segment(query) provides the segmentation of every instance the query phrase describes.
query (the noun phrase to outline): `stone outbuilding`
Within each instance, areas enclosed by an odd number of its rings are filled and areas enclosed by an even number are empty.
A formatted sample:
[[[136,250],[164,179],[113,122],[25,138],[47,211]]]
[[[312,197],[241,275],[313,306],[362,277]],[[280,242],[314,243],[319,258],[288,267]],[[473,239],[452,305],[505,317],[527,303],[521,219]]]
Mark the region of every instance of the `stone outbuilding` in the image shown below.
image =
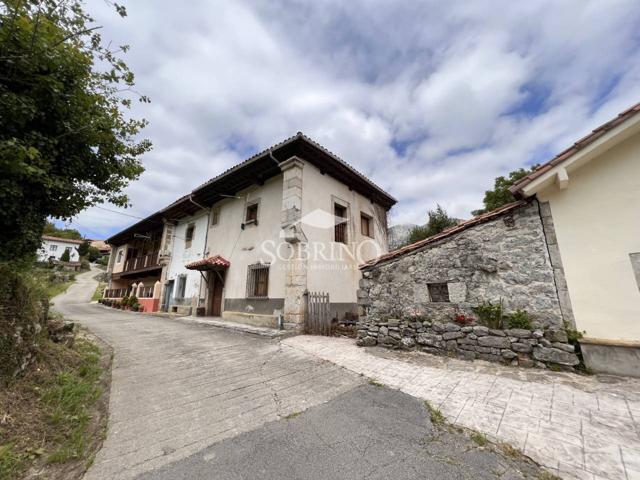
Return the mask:
[[[421,349],[433,353],[449,352],[465,358],[480,358],[529,366],[553,364],[569,367],[579,364],[572,345],[567,344],[560,292],[565,288],[562,269],[554,269],[547,242],[554,232],[545,227],[540,206],[535,199],[530,201],[518,201],[460,224],[441,233],[382,256],[361,266],[363,274],[358,295],[361,317],[358,327],[359,344]],[[525,310],[532,326],[528,329],[492,329],[478,323],[475,307],[489,303],[502,306],[504,315]]]

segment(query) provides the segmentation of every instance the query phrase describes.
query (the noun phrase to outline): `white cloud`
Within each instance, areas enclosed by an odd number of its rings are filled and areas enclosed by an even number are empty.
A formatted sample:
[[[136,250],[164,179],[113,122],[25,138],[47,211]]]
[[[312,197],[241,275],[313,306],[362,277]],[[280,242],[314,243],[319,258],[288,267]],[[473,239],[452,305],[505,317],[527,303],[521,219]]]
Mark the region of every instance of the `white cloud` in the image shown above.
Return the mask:
[[[154,151],[143,158],[147,172],[127,189],[134,207],[126,213],[143,216],[157,210],[237,162],[301,130],[372,178],[401,201],[392,213],[392,222],[424,222],[427,210],[439,202],[457,217],[468,217],[470,210],[480,207],[483,192],[492,185],[494,177],[531,162],[543,161],[593,128],[640,99],[640,52],[637,35],[640,13],[632,0],[511,2],[490,0],[470,2],[294,1],[261,0],[228,2],[193,1],[187,8],[178,2],[141,0],[127,4],[129,17],[121,21],[102,1],[91,0],[87,7],[104,27],[103,38],[133,46],[126,59],[135,72],[139,90],[152,97],[152,104],[136,106],[136,112],[151,121],[145,135],[155,143]],[[136,220],[92,208],[76,219],[89,230],[110,234]]]

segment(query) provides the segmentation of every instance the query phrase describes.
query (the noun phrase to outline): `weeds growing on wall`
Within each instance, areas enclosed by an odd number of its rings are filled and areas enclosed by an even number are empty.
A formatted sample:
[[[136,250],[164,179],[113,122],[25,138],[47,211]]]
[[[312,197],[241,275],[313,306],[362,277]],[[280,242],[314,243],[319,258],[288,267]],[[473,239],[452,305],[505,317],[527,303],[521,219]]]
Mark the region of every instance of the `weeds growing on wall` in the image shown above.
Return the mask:
[[[492,329],[503,329],[503,302],[501,301],[496,304],[491,303],[489,300],[471,308],[478,317],[480,323]]]

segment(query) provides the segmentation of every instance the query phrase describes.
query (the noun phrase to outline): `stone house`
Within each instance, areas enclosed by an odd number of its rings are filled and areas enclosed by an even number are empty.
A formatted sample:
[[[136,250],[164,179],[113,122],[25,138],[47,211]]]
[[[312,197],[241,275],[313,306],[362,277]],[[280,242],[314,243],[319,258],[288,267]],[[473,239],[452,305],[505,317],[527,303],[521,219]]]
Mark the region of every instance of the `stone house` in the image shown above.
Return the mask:
[[[571,367],[579,363],[563,329],[565,319],[558,293],[562,286],[557,272],[553,268],[545,237],[554,234],[546,229],[538,202],[534,200],[519,201],[459,224],[439,234],[379,257],[361,266],[363,274],[358,295],[362,315],[358,327],[358,344],[410,348],[416,347],[431,353],[452,353],[467,359],[478,358],[530,366],[548,364]],[[533,329],[491,329],[481,325],[467,325],[459,320],[477,317],[474,307],[485,303],[501,304],[505,315],[523,309],[531,317]]]
[[[554,268],[565,280],[561,297],[564,317],[579,330],[586,332],[581,344],[585,362],[593,371],[638,376],[640,371],[640,104],[636,104],[604,124],[513,186],[511,190],[517,197],[525,199],[537,198],[540,203],[546,229],[554,231],[546,237]]]
[[[280,321],[295,327],[302,322],[305,290],[329,293],[332,313],[337,317],[357,315],[357,289],[361,274],[358,265],[387,252],[387,212],[395,202],[393,198],[334,154],[302,134],[298,134],[257,154],[205,183],[172,204],[108,239],[113,252],[109,268],[111,279],[107,295],[116,298],[141,286],[156,300],[155,309],[223,317],[232,320],[273,327]]]
[[[69,251],[70,262],[79,262],[80,258],[79,257],[78,247],[83,243],[83,240],[70,239],[44,235],[43,234],[41,246],[37,253],[38,261],[44,262],[52,260],[59,261],[65,251]]]

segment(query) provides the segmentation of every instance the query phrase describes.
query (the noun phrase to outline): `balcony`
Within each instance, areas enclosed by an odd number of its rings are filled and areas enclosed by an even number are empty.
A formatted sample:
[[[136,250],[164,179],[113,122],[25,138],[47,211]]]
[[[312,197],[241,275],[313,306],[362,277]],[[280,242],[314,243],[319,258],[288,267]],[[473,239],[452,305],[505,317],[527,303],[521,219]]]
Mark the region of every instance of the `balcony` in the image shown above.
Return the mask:
[[[131,258],[126,260],[124,267],[121,273],[130,273],[156,269],[161,267],[159,257],[159,251],[154,251],[142,256]]]

